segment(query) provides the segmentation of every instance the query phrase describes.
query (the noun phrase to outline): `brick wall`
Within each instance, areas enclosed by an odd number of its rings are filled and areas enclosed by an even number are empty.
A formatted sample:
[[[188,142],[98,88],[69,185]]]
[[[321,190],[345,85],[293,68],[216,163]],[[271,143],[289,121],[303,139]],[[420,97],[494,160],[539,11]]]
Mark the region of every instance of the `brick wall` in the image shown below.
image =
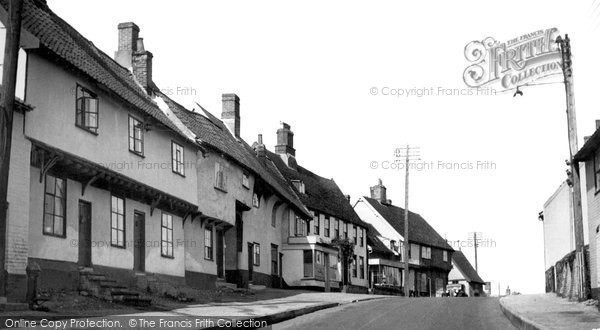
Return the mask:
[[[22,135],[23,115],[15,112],[14,120],[10,170],[8,188],[8,200],[9,204],[7,228],[6,270],[11,274],[24,275],[27,264],[28,253],[29,221],[30,154],[31,146],[30,142]]]

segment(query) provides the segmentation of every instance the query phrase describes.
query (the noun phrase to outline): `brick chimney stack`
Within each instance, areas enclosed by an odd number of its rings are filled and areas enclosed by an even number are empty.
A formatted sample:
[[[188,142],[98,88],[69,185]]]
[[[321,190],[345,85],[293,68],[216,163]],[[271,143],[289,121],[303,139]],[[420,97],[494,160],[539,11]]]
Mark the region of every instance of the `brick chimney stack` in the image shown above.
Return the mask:
[[[382,180],[378,178],[378,184],[374,186],[370,187],[371,198],[376,200],[380,202],[381,203],[388,203],[386,187],[382,185]]]
[[[288,155],[295,156],[295,150],[293,147],[293,140],[294,134],[291,130],[290,126],[286,123],[282,123],[282,128],[277,130],[277,144],[275,147],[275,153],[282,155]]]
[[[142,38],[139,38],[139,28],[134,22],[125,22],[118,25],[119,36],[118,45],[118,49],[114,57],[118,63],[127,68],[131,69],[136,79],[145,90],[149,92],[152,85],[152,62],[153,56],[151,52],[145,50]]]
[[[228,128],[232,134],[239,138],[240,136],[240,98],[235,94],[229,93],[231,94],[222,94],[222,111],[221,118]]]
[[[117,62],[123,66],[128,68],[132,67],[131,59],[133,52],[137,52],[137,41],[139,34],[140,29],[135,23],[131,22],[126,22],[118,24],[118,49],[114,57]]]
[[[255,145],[255,149],[256,153],[259,158],[263,158],[266,157],[266,149],[264,144],[263,143],[262,134],[258,134],[258,141]]]

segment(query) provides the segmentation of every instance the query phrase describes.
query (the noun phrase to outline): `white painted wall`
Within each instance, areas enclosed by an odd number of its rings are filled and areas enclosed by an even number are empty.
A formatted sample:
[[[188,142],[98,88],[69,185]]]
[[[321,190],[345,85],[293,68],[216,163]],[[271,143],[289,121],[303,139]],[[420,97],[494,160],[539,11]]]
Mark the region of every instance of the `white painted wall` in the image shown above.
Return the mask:
[[[564,181],[544,205],[544,219],[543,223],[545,268],[546,270],[569,253],[575,249],[575,244],[573,226],[573,210],[572,205],[571,188]]]

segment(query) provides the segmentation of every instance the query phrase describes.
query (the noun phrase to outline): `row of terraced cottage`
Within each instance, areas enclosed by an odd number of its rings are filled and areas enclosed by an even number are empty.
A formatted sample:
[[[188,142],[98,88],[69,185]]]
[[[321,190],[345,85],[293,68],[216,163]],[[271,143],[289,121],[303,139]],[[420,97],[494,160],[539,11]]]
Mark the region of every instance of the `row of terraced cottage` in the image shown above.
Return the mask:
[[[188,110],[164,94],[152,79],[152,53],[145,50],[138,26],[131,22],[118,25],[118,50],[112,59],[51,11],[43,0],[25,0],[18,73],[17,110],[13,125],[6,246],[9,301],[20,301],[25,297],[27,268],[41,267],[40,285],[45,288],[78,290],[80,273],[99,272],[125,284],[146,276],[198,288],[213,288],[226,282],[245,289],[252,286],[313,288],[328,291],[367,292],[368,288],[399,290],[403,284],[401,211],[385,198],[385,187],[380,183],[371,189],[371,198],[361,198],[355,209],[333,180],[323,178],[298,164],[293,143],[294,135],[287,123],[277,130],[277,144],[272,152],[265,147],[260,136],[251,146],[240,137],[240,100],[236,94],[223,94],[220,119],[203,109]],[[427,295],[444,290],[451,267],[452,248],[418,215],[411,213],[410,269],[407,283],[415,294]],[[5,25],[7,1],[0,1],[0,18]],[[347,258],[340,253],[344,241],[354,250]]]

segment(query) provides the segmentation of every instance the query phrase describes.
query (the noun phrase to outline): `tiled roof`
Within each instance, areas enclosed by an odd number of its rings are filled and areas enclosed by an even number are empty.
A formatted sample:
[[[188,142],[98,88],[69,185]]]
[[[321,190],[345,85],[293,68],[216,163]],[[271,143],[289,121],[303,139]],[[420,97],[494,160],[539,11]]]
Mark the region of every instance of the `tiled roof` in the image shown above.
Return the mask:
[[[369,246],[371,246],[372,250],[379,253],[386,254],[391,255],[389,256],[394,256],[394,254],[390,249],[390,248],[383,243],[383,242],[377,237],[382,235],[371,225],[371,224],[367,224],[367,241]]]
[[[136,81],[129,70],[120,65],[109,56],[100,50],[71,26],[53,12],[44,1],[37,0],[24,0],[22,27],[39,39],[42,49],[48,51],[86,75],[92,80],[106,87],[132,106],[144,112],[154,118],[159,122],[175,132],[185,137],[183,133],[170,121]],[[0,0],[0,4],[3,8],[8,9],[8,0]]]
[[[367,226],[358,216],[338,186],[332,179],[328,179],[321,177],[310,171],[298,165],[296,170],[291,168],[286,165],[279,155],[269,151],[266,152],[268,156],[287,180],[288,184],[296,191],[302,202],[310,209],[330,215],[345,221],[365,227]],[[294,180],[299,180],[303,182],[305,186],[305,193],[298,192],[291,182]]]
[[[452,260],[453,262],[468,282],[472,282],[476,283],[485,284],[485,282],[481,278],[465,256],[461,251],[455,251],[452,255]]]
[[[600,129],[597,129],[584,143],[584,145],[577,152],[573,157],[575,162],[584,162],[589,160],[593,158],[594,154],[600,145]]]
[[[454,250],[448,244],[419,214],[409,211],[409,223],[408,234],[409,242],[437,247],[451,251]],[[376,200],[368,197],[364,197],[364,200],[370,204],[397,232],[403,235],[404,231],[404,209],[393,205],[382,204]]]
[[[263,180],[269,185],[284,199],[298,210],[304,213],[304,216],[310,218],[310,213],[304,206],[290,187],[285,182],[280,174],[271,162],[260,162],[251,146],[244,141],[233,136],[221,121],[206,111],[206,116],[199,113],[188,110],[159,91],[156,93],[162,98],[172,111],[181,121],[186,126],[192,131],[201,142],[204,145],[217,150],[228,156],[241,166],[252,172]]]

